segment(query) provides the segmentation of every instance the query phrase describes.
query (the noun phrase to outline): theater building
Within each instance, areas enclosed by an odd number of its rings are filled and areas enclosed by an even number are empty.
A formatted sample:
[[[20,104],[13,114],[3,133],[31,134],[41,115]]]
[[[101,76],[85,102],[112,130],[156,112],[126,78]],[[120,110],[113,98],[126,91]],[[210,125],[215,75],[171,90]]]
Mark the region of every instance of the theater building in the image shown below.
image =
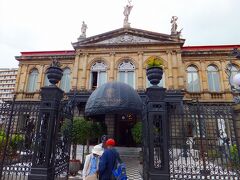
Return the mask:
[[[93,36],[88,38],[83,30],[76,43],[71,43],[74,50],[52,51],[21,52],[21,55],[15,57],[19,63],[19,67],[16,82],[15,93],[18,101],[39,101],[40,88],[49,84],[45,71],[53,59],[57,59],[62,64],[63,74],[59,87],[64,90],[67,96],[72,96],[75,90],[77,94],[78,111],[76,111],[76,116],[83,115],[86,102],[92,91],[108,81],[118,81],[126,83],[134,88],[139,94],[143,94],[146,89],[150,84],[146,77],[146,62],[149,57],[156,56],[163,60],[164,72],[163,78],[158,85],[170,90],[181,90],[184,94],[184,100],[190,100],[198,98],[200,102],[232,102],[232,95],[230,89],[229,82],[225,70],[231,58],[235,65],[232,69],[235,72],[239,71],[240,65],[234,57],[230,55],[233,48],[240,48],[240,45],[224,45],[184,46],[185,39],[182,39],[178,33],[165,34],[134,28],[128,26]],[[137,115],[131,114],[123,114],[119,113],[120,114],[103,116],[96,119],[105,123],[109,134],[119,140],[120,145],[131,145],[131,134],[127,134],[133,126],[139,119]],[[127,143],[125,139],[130,139]],[[122,138],[124,133],[126,137]]]

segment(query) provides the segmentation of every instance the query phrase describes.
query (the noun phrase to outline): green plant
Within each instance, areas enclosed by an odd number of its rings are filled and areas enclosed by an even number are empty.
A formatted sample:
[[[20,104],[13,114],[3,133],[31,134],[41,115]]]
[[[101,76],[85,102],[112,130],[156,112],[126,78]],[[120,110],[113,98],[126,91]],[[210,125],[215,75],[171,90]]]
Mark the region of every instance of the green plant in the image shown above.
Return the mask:
[[[240,169],[240,158],[238,153],[238,149],[236,144],[230,146],[230,151],[231,163],[234,168]]]
[[[158,57],[154,56],[153,56],[149,58],[148,58],[147,62],[147,66],[148,68],[157,67],[162,67],[163,65],[163,60]]]
[[[16,154],[16,153],[19,147],[19,150],[21,146],[24,142],[24,135],[20,134],[10,134],[9,137],[8,141],[8,145],[9,149],[8,147],[9,152],[7,153],[12,154]],[[0,152],[3,149],[6,144],[6,139],[7,141],[6,135],[2,130],[0,133]]]
[[[74,160],[76,159],[76,155],[77,145],[81,144],[82,146],[83,144],[83,156],[84,154],[84,146],[87,145],[87,151],[89,151],[89,141],[92,139],[98,138],[103,134],[103,130],[102,126],[98,123],[97,122],[87,121],[85,118],[81,117],[75,117],[72,124],[70,120],[65,120],[62,126],[61,131],[63,135],[70,137],[72,145],[73,145],[72,152],[72,159]]]
[[[212,149],[207,151],[207,155],[209,158],[213,158],[213,159],[221,157],[221,155],[218,150]]]
[[[11,138],[9,142],[9,145],[11,149],[12,153],[15,153],[18,149],[24,142],[24,135],[20,134],[13,134],[12,133]]]
[[[133,136],[133,138],[136,143],[137,144],[141,144],[142,142],[142,123],[141,122],[137,122],[134,126],[131,131]]]
[[[92,122],[91,127],[91,138],[95,139],[101,137],[104,133],[103,132],[103,128],[100,124],[99,122]]]

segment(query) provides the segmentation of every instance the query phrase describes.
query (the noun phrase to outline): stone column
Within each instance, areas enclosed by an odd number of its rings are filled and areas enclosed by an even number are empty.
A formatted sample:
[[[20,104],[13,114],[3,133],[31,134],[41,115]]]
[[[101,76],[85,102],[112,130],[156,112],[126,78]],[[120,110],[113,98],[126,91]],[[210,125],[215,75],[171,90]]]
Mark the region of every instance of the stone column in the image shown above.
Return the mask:
[[[109,79],[110,81],[114,81],[114,74],[115,60],[115,53],[113,52],[111,53],[110,54],[110,66]]]
[[[168,67],[168,77],[166,77],[166,81],[168,81],[168,87],[169,89],[173,89],[173,77],[172,62],[172,52],[171,51],[167,51],[167,55]]]
[[[29,74],[29,65],[25,65],[27,66],[23,66],[22,70],[23,74],[23,76],[21,76],[20,85],[20,89],[21,89],[25,92],[27,92],[28,80],[29,76],[28,78]]]
[[[143,75],[143,62],[144,64],[143,59],[143,52],[138,52],[138,60],[139,64],[138,73],[138,85],[137,89],[139,90],[143,90],[144,89],[144,85],[143,78],[144,80]]]
[[[182,51],[177,51],[177,57],[178,73],[178,89],[185,89],[184,76],[184,66],[182,61],[181,52]]]
[[[178,70],[179,66],[178,68],[177,55],[175,51],[172,55],[172,69],[173,83],[173,87],[174,89],[178,89]]]
[[[225,77],[224,79],[225,72],[224,71],[225,67],[224,62],[223,60],[220,60],[221,64],[221,66],[219,70],[220,79],[221,87],[221,91],[225,91],[226,88],[224,84],[224,81]]]
[[[78,53],[75,57],[74,65],[73,66],[73,70],[72,83],[72,87],[73,89],[77,89],[78,75],[79,64],[80,56]]]
[[[114,138],[114,134],[115,128],[114,129],[115,123],[115,121],[114,114],[106,114],[105,117],[105,123],[107,127],[107,133],[108,137],[113,138]]]
[[[44,86],[44,74],[45,76],[44,69],[44,65],[40,65],[42,66],[38,66],[40,67],[39,70],[39,77],[37,83],[37,88],[35,89],[40,90],[41,87]]]
[[[84,54],[84,57],[82,63],[82,69],[81,78],[80,85],[80,89],[85,90],[87,89],[87,85],[86,78],[87,72],[86,74],[87,70],[87,66],[88,54]]]

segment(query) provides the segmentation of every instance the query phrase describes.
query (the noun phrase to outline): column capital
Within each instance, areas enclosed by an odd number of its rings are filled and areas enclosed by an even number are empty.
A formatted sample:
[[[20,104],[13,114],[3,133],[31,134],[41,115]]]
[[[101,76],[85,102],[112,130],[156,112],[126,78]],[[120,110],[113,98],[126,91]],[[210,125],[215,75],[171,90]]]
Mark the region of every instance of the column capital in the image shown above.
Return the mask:
[[[145,53],[142,51],[138,51],[137,54],[139,55],[143,55]]]

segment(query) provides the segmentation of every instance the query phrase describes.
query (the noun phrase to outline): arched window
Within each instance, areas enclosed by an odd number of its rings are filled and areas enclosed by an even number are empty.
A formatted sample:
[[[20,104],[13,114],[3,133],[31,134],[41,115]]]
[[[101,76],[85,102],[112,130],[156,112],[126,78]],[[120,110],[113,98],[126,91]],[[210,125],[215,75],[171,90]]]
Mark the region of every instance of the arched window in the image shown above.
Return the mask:
[[[34,69],[30,72],[28,80],[27,92],[35,92],[37,87],[38,75],[38,70],[36,69]]]
[[[68,92],[70,91],[70,82],[71,78],[70,80],[71,70],[69,68],[65,68],[63,71],[63,75],[61,80],[60,83],[60,87],[63,91]]]
[[[207,68],[208,79],[208,83],[209,89],[211,92],[220,92],[220,81],[219,72],[217,67],[213,65],[209,65]]]
[[[44,76],[44,86],[48,86],[52,83],[50,83],[48,78],[46,73]]]
[[[190,92],[200,92],[200,84],[198,72],[197,68],[193,66],[189,66],[187,69],[187,90]]]
[[[118,71],[118,81],[123,82],[133,87],[134,89],[135,87],[135,67],[133,63],[127,60],[119,64]]]
[[[100,61],[95,63],[94,63],[91,68],[90,81],[90,89],[94,90],[95,89],[103,84],[107,82],[107,71],[106,73],[107,68],[106,64],[104,62]]]
[[[158,85],[157,86],[161,87],[165,87],[165,73],[163,72],[162,78]],[[146,85],[147,88],[151,86],[151,85],[150,81],[146,78],[147,82],[147,87]]]

